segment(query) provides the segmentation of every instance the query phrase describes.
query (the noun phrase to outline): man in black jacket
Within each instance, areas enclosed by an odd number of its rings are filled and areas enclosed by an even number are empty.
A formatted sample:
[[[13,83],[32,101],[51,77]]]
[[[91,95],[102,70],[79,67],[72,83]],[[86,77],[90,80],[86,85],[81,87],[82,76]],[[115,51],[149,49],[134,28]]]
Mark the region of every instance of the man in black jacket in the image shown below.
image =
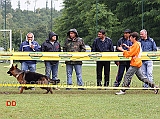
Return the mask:
[[[92,46],[92,50],[90,51],[95,52],[113,52],[114,50],[113,44],[111,39],[108,37],[106,37],[105,32],[104,30],[100,30],[98,33],[98,38],[95,39]],[[102,86],[102,70],[104,66],[104,86],[109,86],[109,82],[110,70],[110,61],[97,61],[96,64],[97,80],[97,86]]]
[[[61,47],[59,42],[58,41],[58,35],[53,32],[51,32],[50,31],[49,36],[46,40],[42,45],[41,48],[42,52],[61,52]],[[52,61],[47,61],[46,59],[45,64],[45,75],[50,78],[51,72],[52,70],[52,78],[51,78],[55,83],[58,79],[57,77],[58,71],[58,69],[59,61],[54,61],[56,60]]]
[[[129,69],[130,65],[130,61],[117,61],[115,62],[118,67],[118,71],[115,82],[114,83],[114,87],[119,87],[120,84],[122,80],[125,69],[126,69],[126,71]],[[129,39],[131,31],[130,29],[126,29],[124,32],[124,33],[123,37],[120,38],[117,43],[116,50],[118,52],[123,52],[119,50],[118,51],[118,47],[122,47],[124,50],[128,50],[128,49],[132,44],[132,43]]]

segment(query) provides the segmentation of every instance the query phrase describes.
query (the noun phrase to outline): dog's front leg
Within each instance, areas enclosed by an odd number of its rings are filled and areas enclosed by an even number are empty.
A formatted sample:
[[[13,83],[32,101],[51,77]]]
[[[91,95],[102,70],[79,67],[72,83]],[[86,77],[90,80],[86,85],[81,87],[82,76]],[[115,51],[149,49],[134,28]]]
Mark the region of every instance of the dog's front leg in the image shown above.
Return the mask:
[[[25,87],[21,87],[20,92],[20,94],[24,92],[23,91]]]
[[[49,88],[51,94],[53,94],[52,88]]]

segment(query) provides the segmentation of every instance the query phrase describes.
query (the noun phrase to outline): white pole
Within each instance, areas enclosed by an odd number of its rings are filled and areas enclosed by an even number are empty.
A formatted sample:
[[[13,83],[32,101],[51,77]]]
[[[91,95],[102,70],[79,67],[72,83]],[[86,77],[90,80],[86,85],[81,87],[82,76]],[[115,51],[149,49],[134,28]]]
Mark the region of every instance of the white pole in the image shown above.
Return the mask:
[[[3,32],[9,31],[10,33],[9,32],[10,42],[10,48],[9,49],[11,53],[12,51],[12,30],[8,30],[6,29],[4,30],[0,30],[1,31],[5,31]],[[13,63],[13,60],[10,60],[10,66],[9,66],[10,68]]]
[[[10,30],[10,52],[12,52],[12,30]],[[10,68],[13,63],[13,60],[10,60]]]
[[[12,30],[10,30],[10,53],[12,50]]]
[[[4,30],[0,30],[1,31],[9,31],[10,33],[9,32],[10,36],[10,53],[12,50],[12,30],[6,30],[8,29]]]

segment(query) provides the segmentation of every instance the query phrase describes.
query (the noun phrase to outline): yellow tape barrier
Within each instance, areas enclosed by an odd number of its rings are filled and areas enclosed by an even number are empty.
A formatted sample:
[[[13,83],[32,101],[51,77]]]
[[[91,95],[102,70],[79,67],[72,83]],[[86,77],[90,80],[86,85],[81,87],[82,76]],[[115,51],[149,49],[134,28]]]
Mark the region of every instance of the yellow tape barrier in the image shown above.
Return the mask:
[[[76,61],[84,60],[97,61],[115,61],[126,60],[130,60],[130,58],[124,58],[122,52],[0,52],[0,60],[43,60],[60,60],[67,61],[71,60]],[[143,52],[142,55],[141,59],[144,60],[160,60],[160,51],[156,52]]]
[[[79,86],[75,85],[77,86],[73,85],[50,85],[52,84],[45,85],[31,84],[0,84],[0,87],[17,87],[21,86],[28,87],[36,87],[34,88],[39,87],[50,87],[65,88],[70,88],[74,89],[77,88],[75,89],[79,88],[92,89],[123,89],[136,90],[134,89],[138,90],[141,90],[146,88],[140,87],[110,87],[96,86]],[[150,90],[155,88],[149,88]],[[156,89],[160,89],[160,88],[156,88]]]

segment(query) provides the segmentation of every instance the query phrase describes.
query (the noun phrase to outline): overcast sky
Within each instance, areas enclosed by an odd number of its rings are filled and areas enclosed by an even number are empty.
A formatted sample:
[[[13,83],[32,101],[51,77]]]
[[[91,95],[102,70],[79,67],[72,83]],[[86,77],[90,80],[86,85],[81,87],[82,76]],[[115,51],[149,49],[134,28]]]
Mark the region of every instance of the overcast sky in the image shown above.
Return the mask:
[[[36,1],[37,1],[36,4],[36,9],[39,8],[45,8],[46,6],[46,1],[48,1],[48,6],[50,9],[51,5],[51,0],[29,0],[30,1],[30,5],[28,6],[28,10],[34,10],[35,2]],[[63,0],[52,0],[53,2],[52,6],[53,4],[53,8],[55,5],[55,9],[59,11],[61,9],[62,9]],[[20,1],[21,6],[20,6],[23,11],[24,9],[27,10],[27,6],[26,2],[27,0],[20,0]],[[13,9],[18,8],[18,2],[19,0],[11,0],[12,7]]]

